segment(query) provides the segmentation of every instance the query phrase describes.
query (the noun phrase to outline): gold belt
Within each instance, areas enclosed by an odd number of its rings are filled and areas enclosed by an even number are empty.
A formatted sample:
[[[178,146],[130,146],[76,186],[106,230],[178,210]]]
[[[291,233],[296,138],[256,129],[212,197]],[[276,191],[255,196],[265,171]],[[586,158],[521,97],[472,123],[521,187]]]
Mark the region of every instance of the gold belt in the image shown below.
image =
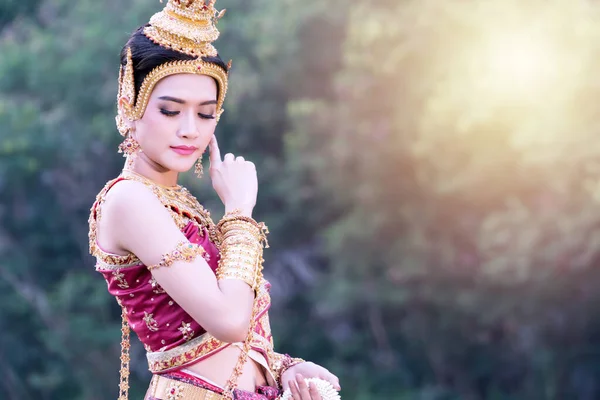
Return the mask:
[[[187,383],[172,379],[159,375],[154,375],[152,379],[150,394],[154,398],[162,400],[220,400],[227,399],[227,397],[213,391]]]

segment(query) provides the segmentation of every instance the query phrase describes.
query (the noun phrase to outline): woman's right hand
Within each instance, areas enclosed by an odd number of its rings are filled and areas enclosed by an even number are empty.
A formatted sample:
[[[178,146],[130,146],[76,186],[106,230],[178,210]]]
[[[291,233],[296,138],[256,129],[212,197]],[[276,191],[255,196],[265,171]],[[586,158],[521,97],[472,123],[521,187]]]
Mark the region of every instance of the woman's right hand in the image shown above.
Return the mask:
[[[243,215],[250,216],[256,203],[258,187],[257,176],[255,165],[251,162],[246,160],[242,157],[236,157],[228,152],[222,160],[216,137],[214,135],[209,145],[210,157],[210,174],[213,186],[219,196],[225,207],[225,212],[230,212],[237,209],[241,210]]]

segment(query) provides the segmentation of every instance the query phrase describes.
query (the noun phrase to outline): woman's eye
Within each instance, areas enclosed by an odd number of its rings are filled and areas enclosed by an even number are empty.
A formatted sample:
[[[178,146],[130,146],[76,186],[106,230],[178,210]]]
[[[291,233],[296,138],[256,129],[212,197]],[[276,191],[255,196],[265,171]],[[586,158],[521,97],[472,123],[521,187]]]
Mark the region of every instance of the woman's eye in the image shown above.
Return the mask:
[[[198,113],[199,116],[204,119],[215,119],[215,116],[213,115],[208,114]]]
[[[164,109],[160,109],[160,111],[163,115],[170,116],[174,116],[179,114],[179,111],[171,111]]]

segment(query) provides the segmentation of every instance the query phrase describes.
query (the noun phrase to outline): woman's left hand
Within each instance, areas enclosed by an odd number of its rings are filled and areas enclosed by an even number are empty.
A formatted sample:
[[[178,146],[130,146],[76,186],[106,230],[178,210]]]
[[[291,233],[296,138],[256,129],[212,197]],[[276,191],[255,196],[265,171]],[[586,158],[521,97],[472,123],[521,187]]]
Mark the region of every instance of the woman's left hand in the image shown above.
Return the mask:
[[[302,362],[286,370],[281,378],[283,390],[289,388],[293,396],[294,400],[322,400],[313,383],[310,385],[303,380],[306,378],[319,378],[331,383],[336,390],[341,390],[338,378],[326,369],[318,365],[311,362]]]

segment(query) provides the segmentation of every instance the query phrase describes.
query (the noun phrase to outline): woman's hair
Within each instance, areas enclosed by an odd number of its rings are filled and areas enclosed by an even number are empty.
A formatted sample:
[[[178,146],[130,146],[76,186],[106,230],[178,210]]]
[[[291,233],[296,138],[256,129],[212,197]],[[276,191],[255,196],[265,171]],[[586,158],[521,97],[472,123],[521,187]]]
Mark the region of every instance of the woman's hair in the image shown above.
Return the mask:
[[[134,71],[135,93],[134,103],[137,98],[141,86],[146,76],[155,68],[165,63],[173,61],[185,61],[197,59],[195,57],[163,47],[151,41],[148,37],[144,35],[143,30],[150,24],[147,24],[137,29],[131,36],[122,50],[120,56],[120,63],[123,68],[127,62],[127,47],[131,48]],[[227,66],[218,55],[213,57],[202,57],[202,60],[215,64],[227,71]],[[218,90],[221,89],[217,83]]]

